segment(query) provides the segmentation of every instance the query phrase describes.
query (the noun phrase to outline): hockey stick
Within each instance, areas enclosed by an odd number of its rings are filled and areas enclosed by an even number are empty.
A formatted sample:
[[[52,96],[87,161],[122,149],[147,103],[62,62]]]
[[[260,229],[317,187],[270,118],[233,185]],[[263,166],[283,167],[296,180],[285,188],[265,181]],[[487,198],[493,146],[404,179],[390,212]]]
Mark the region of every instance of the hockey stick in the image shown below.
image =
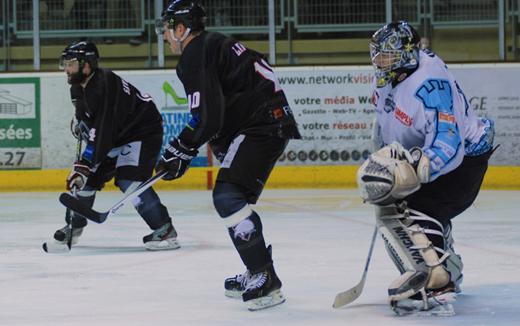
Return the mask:
[[[136,198],[164,176],[168,171],[161,171],[149,179],[143,182],[133,191],[127,194],[107,211],[103,212],[99,212],[86,205],[70,194],[66,193],[62,193],[59,198],[59,201],[66,207],[94,222],[98,223],[102,223],[110,216],[114,214],[127,203]]]
[[[73,220],[75,213],[73,212],[69,209],[68,208],[66,213],[67,213],[69,217],[69,221],[68,223],[70,231],[70,236],[67,240],[67,246],[69,250],[71,250],[72,244],[73,233],[74,229],[73,224]],[[82,152],[82,137],[80,133],[77,138],[78,142],[77,145],[76,158],[76,162],[80,161]],[[72,190],[72,196],[77,199],[77,189],[75,186]]]
[[[61,252],[66,251],[70,251],[72,246],[72,238],[74,229],[73,226],[72,221],[74,217],[74,212],[67,207],[65,215],[69,217],[67,224],[70,232],[70,236],[67,240],[66,249],[61,245],[54,245],[50,243],[44,242],[42,247],[45,252]],[[78,139],[76,150],[76,161],[79,161],[81,157],[82,147],[82,139],[80,134],[77,138]],[[72,195],[75,199],[77,195],[76,187],[72,191]]]
[[[348,304],[356,300],[361,294],[366,281],[366,277],[374,246],[376,239],[378,229],[376,225],[373,233],[367,259],[363,273],[361,281],[357,285],[350,289],[343,292],[338,293],[335,298],[333,305],[333,308],[338,308]]]

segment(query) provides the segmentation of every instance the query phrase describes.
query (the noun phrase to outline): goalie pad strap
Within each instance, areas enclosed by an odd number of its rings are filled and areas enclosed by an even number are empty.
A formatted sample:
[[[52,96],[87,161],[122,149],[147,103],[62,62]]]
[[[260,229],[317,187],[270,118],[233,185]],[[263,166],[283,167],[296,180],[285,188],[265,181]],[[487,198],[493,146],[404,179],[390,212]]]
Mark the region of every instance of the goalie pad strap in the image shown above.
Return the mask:
[[[424,288],[440,288],[446,285],[450,280],[450,275],[442,264],[450,255],[443,249],[434,247],[427,235],[427,231],[436,231],[434,230],[426,229],[417,224],[415,220],[428,219],[432,219],[423,214],[420,216],[411,216],[409,211],[405,208],[390,205],[383,208],[376,206],[376,216],[377,224],[385,242],[385,246],[392,260],[402,274],[409,272],[417,272],[424,273],[429,276],[425,280]],[[437,222],[440,229],[442,234],[443,229],[441,224]],[[440,259],[437,252],[443,254]]]

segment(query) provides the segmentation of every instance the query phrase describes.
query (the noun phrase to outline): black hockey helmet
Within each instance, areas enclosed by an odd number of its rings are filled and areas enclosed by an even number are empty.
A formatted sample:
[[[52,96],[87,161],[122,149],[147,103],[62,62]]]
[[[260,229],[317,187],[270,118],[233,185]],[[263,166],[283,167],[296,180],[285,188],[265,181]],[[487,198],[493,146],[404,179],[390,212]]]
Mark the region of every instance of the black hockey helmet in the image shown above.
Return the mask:
[[[174,29],[180,23],[192,31],[201,31],[205,29],[206,19],[206,14],[205,10],[197,1],[183,0],[171,0],[162,14],[162,23],[168,23],[168,29]]]
[[[65,62],[73,60],[77,60],[79,64],[79,70],[74,73],[68,73],[68,84],[78,84],[83,82],[88,76],[83,73],[83,69],[87,61],[92,69],[90,76],[98,67],[99,52],[95,44],[91,42],[87,41],[83,41],[77,42],[75,41],[68,45],[63,51],[61,55],[60,62],[60,69],[65,70]]]
[[[97,47],[93,42],[87,41],[74,41],[66,47],[63,51],[61,55],[60,63],[60,67],[63,68],[64,61],[76,59],[79,63],[81,68],[83,67],[85,62],[88,62],[91,68],[94,70],[98,68],[99,53]]]
[[[375,32],[372,37],[370,44],[370,53],[372,62],[376,71],[376,77],[378,82],[378,86],[383,86],[395,78],[399,70],[410,70],[414,69],[418,66],[420,37],[415,28],[405,21],[399,21],[387,24]],[[380,64],[384,61],[384,65]]]

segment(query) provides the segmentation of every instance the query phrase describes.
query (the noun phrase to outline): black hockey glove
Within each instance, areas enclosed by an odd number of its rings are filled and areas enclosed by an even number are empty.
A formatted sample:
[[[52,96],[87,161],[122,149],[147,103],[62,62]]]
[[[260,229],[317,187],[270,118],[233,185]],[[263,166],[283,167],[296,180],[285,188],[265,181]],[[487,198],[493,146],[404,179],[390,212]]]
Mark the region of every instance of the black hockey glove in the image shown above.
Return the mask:
[[[86,186],[87,180],[91,173],[90,168],[85,164],[80,161],[73,164],[73,167],[66,181],[66,186],[67,190],[72,191],[75,187],[76,191],[80,191]]]
[[[74,137],[75,138],[79,140],[82,136],[81,133],[81,129],[79,123],[79,121],[73,117],[70,123],[70,128],[71,132]]]
[[[156,172],[158,173],[165,170],[168,172],[163,178],[165,180],[171,180],[179,178],[186,172],[192,159],[197,156],[199,150],[185,147],[178,139],[174,139],[165,149],[163,154],[156,166]]]

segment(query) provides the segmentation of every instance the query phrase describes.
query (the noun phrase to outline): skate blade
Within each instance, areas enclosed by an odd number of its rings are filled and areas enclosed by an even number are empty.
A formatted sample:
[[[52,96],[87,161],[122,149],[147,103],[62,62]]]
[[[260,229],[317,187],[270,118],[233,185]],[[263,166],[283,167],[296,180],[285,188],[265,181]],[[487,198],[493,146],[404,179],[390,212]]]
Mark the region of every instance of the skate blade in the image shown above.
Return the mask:
[[[242,293],[245,291],[237,291],[229,290],[225,290],[225,296],[230,298],[237,299],[242,297]]]
[[[407,316],[428,317],[432,316],[437,317],[450,317],[455,315],[455,311],[452,304],[446,304],[433,307],[428,310],[422,310],[422,308],[397,307],[393,308],[394,312],[399,316]]]
[[[153,251],[168,250],[172,250],[180,248],[180,244],[178,243],[176,239],[166,239],[168,240],[156,241],[150,241],[145,243],[144,245],[147,250]]]
[[[455,311],[452,303],[456,301],[457,293],[449,292],[434,297],[428,298],[427,306],[425,308],[424,302],[420,300],[413,300],[407,299],[391,303],[392,310],[399,316],[410,315],[424,317],[430,316],[445,317],[450,317],[455,315]]]
[[[284,303],[286,300],[283,294],[280,290],[275,290],[266,296],[246,301],[247,308],[251,311],[255,311],[264,309],[278,305]]]

